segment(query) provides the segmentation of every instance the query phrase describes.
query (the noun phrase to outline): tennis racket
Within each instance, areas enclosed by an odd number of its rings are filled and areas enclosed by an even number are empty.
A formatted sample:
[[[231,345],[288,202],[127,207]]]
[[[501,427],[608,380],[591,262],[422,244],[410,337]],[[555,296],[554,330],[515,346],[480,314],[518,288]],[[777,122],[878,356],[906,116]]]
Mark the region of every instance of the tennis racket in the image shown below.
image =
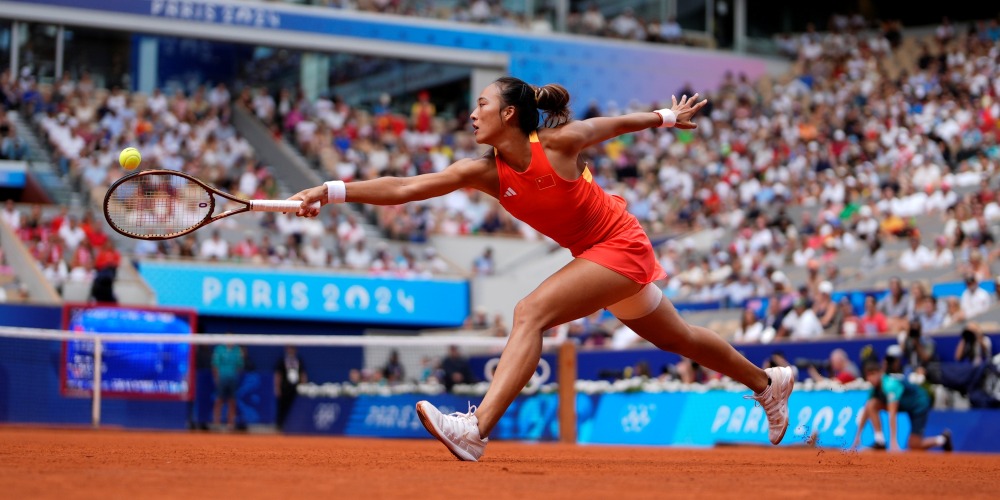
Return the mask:
[[[219,219],[246,212],[296,212],[301,206],[301,201],[279,200],[246,200],[222,191],[185,173],[171,170],[147,170],[125,176],[111,185],[104,199],[104,214],[111,227],[119,233],[135,239],[156,240],[170,239],[185,235]],[[234,202],[240,206],[216,214],[217,197]]]

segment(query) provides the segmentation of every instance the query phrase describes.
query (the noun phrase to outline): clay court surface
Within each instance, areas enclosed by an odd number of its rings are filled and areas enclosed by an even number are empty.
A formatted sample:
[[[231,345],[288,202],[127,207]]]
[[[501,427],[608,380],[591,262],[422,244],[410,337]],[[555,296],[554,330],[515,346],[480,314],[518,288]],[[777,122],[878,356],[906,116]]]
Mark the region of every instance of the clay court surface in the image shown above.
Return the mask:
[[[459,462],[436,441],[202,433],[0,427],[0,499],[70,498],[188,499],[316,498],[654,498],[996,498],[1000,487],[1000,456],[972,454],[845,452],[813,448],[726,448],[706,449],[640,448],[492,442],[482,463]]]

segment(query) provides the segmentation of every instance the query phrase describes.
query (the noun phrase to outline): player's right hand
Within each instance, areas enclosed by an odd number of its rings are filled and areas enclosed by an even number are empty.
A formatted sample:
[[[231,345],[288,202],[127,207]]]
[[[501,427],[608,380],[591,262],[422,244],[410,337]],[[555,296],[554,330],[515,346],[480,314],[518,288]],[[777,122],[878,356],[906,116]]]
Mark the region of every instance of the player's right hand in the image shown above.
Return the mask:
[[[314,217],[318,216],[320,212],[320,208],[328,202],[327,188],[325,184],[303,190],[287,199],[291,200],[302,201],[302,206],[296,213],[297,216],[304,217]]]

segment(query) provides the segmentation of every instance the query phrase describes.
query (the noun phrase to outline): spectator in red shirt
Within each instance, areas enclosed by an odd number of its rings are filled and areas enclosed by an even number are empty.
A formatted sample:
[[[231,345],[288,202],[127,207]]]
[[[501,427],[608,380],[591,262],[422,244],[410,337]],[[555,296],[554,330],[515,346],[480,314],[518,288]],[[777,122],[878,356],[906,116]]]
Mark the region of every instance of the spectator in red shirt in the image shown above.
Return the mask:
[[[49,228],[51,232],[57,232],[60,230],[62,223],[68,219],[69,215],[69,210],[67,205],[61,205],[60,208],[59,213],[50,220],[49,224]]]
[[[885,315],[876,308],[876,301],[873,295],[868,295],[865,300],[864,312],[858,319],[858,334],[865,336],[875,336],[885,334],[888,330],[888,322]]]
[[[79,224],[80,228],[83,229],[92,248],[101,249],[104,245],[106,243],[107,237],[100,228],[98,224],[93,219],[91,212],[85,212]]]
[[[104,243],[100,249],[99,249],[95,258],[95,266],[98,270],[107,269],[116,269],[120,263],[120,255],[110,239],[105,239]]]
[[[113,242],[109,239],[105,238],[103,244],[98,251],[94,259],[96,274],[91,287],[91,299],[97,302],[106,303],[117,303],[117,299],[113,290],[113,284],[116,277],[117,269],[120,263],[120,255],[114,246]]]
[[[255,261],[260,254],[260,249],[254,239],[254,234],[248,231],[244,240],[240,241],[233,247],[232,256],[241,261],[247,262],[250,261]]]

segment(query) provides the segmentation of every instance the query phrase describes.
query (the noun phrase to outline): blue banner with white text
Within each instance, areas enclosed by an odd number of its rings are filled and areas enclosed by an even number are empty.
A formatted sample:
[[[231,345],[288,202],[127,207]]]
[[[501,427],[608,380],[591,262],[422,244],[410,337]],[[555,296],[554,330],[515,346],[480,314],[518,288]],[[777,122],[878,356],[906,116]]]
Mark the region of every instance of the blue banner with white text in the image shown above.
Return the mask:
[[[430,395],[407,394],[391,396],[366,395],[355,397],[316,398],[300,397],[296,399],[285,426],[287,433],[339,435],[396,438],[425,438],[429,436],[416,415],[415,404],[421,400],[428,400],[444,413],[467,412],[470,404],[478,403],[480,396],[463,396],[450,394]],[[553,441],[558,439],[558,401],[555,393],[518,397],[508,409],[491,435],[492,438],[537,441]]]
[[[205,315],[295,319],[433,327],[452,327],[461,325],[469,314],[469,288],[466,280],[426,279],[403,279],[289,270],[276,270],[153,262],[141,263],[140,273],[155,291],[160,305],[192,308]]]
[[[692,447],[704,447],[720,445],[756,445],[769,446],[767,418],[762,408],[749,400],[743,400],[740,392],[718,391],[700,392],[648,393],[614,393],[577,397],[579,443],[630,445],[666,445]],[[853,444],[862,411],[870,393],[869,389],[841,391],[796,391],[789,400],[789,426],[780,445],[793,447],[806,446],[845,449]],[[955,451],[1000,452],[1000,426],[995,425],[1000,411],[975,409],[966,411],[931,410],[923,436],[936,436],[947,428],[952,432]],[[909,416],[904,412],[899,414],[896,441],[901,448],[906,449],[910,428]],[[867,423],[861,435],[861,447],[870,447],[874,442],[872,426]],[[888,438],[889,425],[887,411],[881,413],[882,428]]]
[[[580,432],[581,442],[607,444],[709,446],[723,443],[736,444],[768,444],[768,423],[762,407],[754,405],[753,400],[743,400],[744,393],[725,391],[649,393],[619,393],[602,395],[598,400],[586,433]],[[782,445],[800,445],[815,432],[819,442],[827,446],[847,446],[854,437],[857,427],[857,418],[868,397],[868,391],[822,392],[796,392],[789,402],[790,423]],[[900,433],[909,432],[901,428]]]
[[[576,404],[579,443],[587,444],[706,447],[724,444],[769,446],[768,425],[763,409],[737,392],[714,390],[703,392],[578,394]],[[403,438],[424,438],[428,436],[415,412],[415,402],[426,398],[444,413],[463,412],[480,397],[445,394],[431,396],[409,395],[323,398],[298,397],[286,425],[286,431],[291,433]],[[789,403],[789,426],[780,446],[812,446],[840,448],[850,447],[857,432],[857,421],[869,395],[869,390],[844,391],[801,391],[794,394]],[[493,431],[490,438],[537,441],[558,441],[558,399],[556,394],[536,394],[517,398]],[[937,435],[952,419],[964,416],[968,420],[980,412],[934,412],[929,422],[925,435]],[[910,427],[908,415],[900,413],[897,440],[904,449]],[[862,434],[862,446],[873,444],[872,427],[868,425]],[[882,412],[883,429],[888,430],[887,414]],[[956,443],[966,440],[964,431],[956,435]],[[1000,447],[1000,441],[988,446]]]

